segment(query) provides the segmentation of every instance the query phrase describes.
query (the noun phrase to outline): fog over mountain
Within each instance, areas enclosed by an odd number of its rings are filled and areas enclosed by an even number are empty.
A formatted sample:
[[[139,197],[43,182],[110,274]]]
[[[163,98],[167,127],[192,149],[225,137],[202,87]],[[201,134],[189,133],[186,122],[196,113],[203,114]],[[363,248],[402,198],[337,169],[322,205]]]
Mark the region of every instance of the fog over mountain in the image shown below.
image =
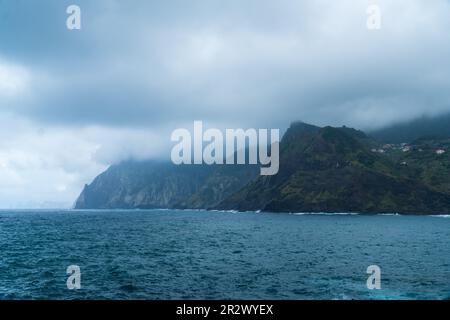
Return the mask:
[[[179,127],[191,128],[194,120],[201,120],[210,128],[287,128],[292,121],[301,120],[318,125],[349,126],[369,131],[423,116],[439,116],[450,111],[450,44],[448,32],[450,25],[450,2],[446,0],[378,0],[382,13],[382,29],[370,32],[366,27],[368,1],[283,0],[279,1],[252,0],[134,1],[111,0],[77,1],[82,13],[82,29],[70,31],[66,28],[66,9],[73,1],[0,1],[0,207],[36,206],[56,202],[68,207],[76,198],[82,187],[110,165],[128,159],[159,159],[168,157],[170,150],[170,132]]]
[[[376,130],[370,131],[370,135],[384,142],[396,143],[409,142],[422,137],[445,138],[450,138],[450,113],[446,113],[441,115],[432,117],[428,116],[423,116],[410,121],[399,122]]]

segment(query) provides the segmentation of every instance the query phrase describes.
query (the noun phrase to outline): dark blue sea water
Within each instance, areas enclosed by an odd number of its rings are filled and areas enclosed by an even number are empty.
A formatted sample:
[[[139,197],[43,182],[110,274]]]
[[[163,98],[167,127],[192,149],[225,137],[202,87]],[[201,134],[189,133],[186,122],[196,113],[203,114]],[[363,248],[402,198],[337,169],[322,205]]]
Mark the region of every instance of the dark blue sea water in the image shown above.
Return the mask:
[[[450,295],[450,218],[436,217],[333,215],[292,215],[286,214],[151,210],[147,211],[0,211],[0,299],[448,299]],[[81,290],[67,290],[66,268],[70,265],[78,265],[81,269]],[[381,290],[370,290],[366,288],[367,267],[374,264],[381,267]]]

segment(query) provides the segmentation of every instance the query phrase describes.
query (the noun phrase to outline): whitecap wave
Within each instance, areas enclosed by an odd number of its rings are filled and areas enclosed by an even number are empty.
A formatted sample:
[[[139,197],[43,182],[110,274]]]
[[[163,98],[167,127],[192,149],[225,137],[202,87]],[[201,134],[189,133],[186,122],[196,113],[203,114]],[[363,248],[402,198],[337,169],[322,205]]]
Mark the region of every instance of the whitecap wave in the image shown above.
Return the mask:
[[[349,213],[344,212],[340,213],[336,213],[318,212],[295,212],[289,214],[296,215],[324,215],[328,216],[343,215],[360,215],[359,213],[355,213],[347,212]]]

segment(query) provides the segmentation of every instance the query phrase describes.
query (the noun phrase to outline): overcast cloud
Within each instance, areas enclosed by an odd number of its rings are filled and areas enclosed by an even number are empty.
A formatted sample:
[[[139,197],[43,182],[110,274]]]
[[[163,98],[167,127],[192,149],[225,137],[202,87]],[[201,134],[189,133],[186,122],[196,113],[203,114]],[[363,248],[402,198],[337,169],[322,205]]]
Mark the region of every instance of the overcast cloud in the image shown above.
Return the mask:
[[[193,120],[201,120],[209,127],[230,128],[248,127],[285,129],[294,119],[321,125],[346,125],[364,129],[372,129],[398,121],[411,119],[424,114],[434,115],[450,111],[450,1],[401,0],[393,1],[316,0],[138,1],[113,0],[77,1],[23,1],[0,0],[0,207],[35,206],[45,202],[57,202],[68,206],[74,201],[83,186],[110,164],[129,158],[168,158],[171,130],[192,124]],[[378,3],[382,11],[382,28],[376,32],[366,29],[366,9],[370,3]],[[71,4],[80,5],[82,14],[82,31],[69,31],[66,27],[66,7]]]

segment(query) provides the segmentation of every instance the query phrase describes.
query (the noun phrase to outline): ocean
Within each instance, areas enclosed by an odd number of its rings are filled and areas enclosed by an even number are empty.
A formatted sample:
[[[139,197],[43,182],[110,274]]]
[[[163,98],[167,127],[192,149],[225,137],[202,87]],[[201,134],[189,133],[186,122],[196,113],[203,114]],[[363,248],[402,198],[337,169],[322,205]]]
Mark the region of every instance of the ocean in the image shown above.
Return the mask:
[[[450,217],[444,216],[358,215],[247,213],[183,210],[2,210],[0,214],[0,299],[450,299]],[[366,272],[369,265],[378,265],[381,270],[381,289],[368,290],[366,283],[369,276]],[[70,265],[79,265],[81,289],[69,290],[66,283],[69,276],[66,271]]]

